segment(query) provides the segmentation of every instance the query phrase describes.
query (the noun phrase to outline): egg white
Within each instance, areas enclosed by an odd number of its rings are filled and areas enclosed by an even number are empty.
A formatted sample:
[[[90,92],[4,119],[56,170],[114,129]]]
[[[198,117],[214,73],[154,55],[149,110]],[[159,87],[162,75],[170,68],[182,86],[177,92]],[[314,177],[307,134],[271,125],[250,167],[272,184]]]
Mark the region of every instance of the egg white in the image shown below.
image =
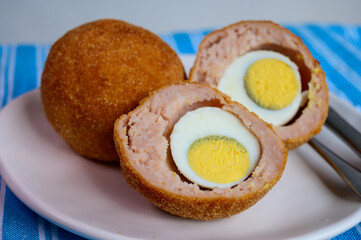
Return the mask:
[[[274,125],[279,126],[284,124],[291,120],[298,110],[302,99],[301,92],[301,78],[296,64],[291,61],[288,57],[276,52],[265,50],[256,50],[258,51],[253,51],[239,57],[228,66],[219,82],[217,88],[224,93],[230,96],[232,100],[239,102],[249,110],[255,113],[265,121]],[[262,59],[266,59],[267,58],[271,58],[279,60],[291,67],[299,83],[299,87],[297,95],[290,105],[282,109],[276,110],[270,110],[262,107],[255,103],[248,95],[244,85],[244,77],[249,67],[255,62]]]
[[[247,178],[255,168],[258,163],[260,155],[260,147],[257,139],[243,124],[239,119],[232,114],[217,107],[203,107],[192,111],[187,112],[174,126],[170,139],[170,146],[173,159],[180,172],[190,181],[204,187],[211,188],[217,187],[222,188],[231,187]],[[222,184],[216,183],[203,179],[193,171],[188,162],[187,155],[188,149],[195,140],[211,135],[215,135],[224,136],[235,139],[247,149],[250,157],[250,166],[245,176],[241,179],[232,183]]]

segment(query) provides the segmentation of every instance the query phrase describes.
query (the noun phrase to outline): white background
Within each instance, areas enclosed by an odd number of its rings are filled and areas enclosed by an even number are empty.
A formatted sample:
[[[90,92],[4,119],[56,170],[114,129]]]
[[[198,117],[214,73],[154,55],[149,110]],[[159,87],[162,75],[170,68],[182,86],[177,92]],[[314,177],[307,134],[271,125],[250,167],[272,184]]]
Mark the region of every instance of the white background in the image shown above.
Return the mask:
[[[65,0],[61,1],[49,0],[0,0],[0,43],[52,43],[70,29],[83,23],[101,18],[114,18],[121,19],[148,29],[158,34],[174,31],[221,27],[240,20],[257,19],[264,19],[271,20],[281,23],[306,23],[312,22],[335,23],[352,23],[361,24],[361,0],[304,0],[300,1],[292,0],[206,0],[184,0],[178,1],[168,0],[106,0],[102,1],[90,0]]]

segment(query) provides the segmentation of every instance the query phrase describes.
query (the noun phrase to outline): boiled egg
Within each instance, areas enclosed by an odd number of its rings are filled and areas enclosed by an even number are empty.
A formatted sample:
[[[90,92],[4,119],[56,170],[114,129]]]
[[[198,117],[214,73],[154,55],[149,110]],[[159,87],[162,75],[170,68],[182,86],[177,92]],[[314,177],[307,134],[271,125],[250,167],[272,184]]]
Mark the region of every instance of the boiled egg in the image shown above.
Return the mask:
[[[284,125],[294,117],[299,108],[303,98],[307,93],[301,94],[301,78],[296,64],[287,57],[277,52],[265,50],[256,50],[241,56],[231,63],[226,69],[218,84],[217,88],[221,91],[230,96],[233,100],[242,104],[251,111],[255,113],[261,118],[267,122],[277,126]]]
[[[224,188],[233,186],[247,178],[255,168],[258,163],[260,155],[260,146],[256,137],[243,124],[236,116],[226,111],[216,107],[202,107],[195,110],[187,112],[174,126],[173,130],[170,137],[170,146],[173,159],[179,171],[189,180],[194,183],[207,188]]]

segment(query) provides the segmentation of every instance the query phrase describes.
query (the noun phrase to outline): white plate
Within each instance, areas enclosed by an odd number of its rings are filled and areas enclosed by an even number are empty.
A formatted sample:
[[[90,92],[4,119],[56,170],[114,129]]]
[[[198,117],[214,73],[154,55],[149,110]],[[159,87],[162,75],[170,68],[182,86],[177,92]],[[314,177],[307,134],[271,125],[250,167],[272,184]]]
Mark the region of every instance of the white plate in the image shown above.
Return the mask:
[[[54,223],[77,234],[90,238],[107,239],[211,239],[319,239],[330,238],[352,227],[361,221],[361,207],[360,200],[331,168],[307,144],[290,153],[285,171],[280,181],[269,194],[248,210],[227,219],[212,221],[199,221],[184,219],[168,214],[155,207],[126,184],[118,167],[100,164],[80,157],[71,150],[54,131],[45,118],[41,105],[39,91],[35,90],[16,99],[7,105],[0,113],[0,164],[2,177],[19,199],[36,212]],[[361,166],[361,161],[351,152],[344,149],[342,144],[328,130],[323,130],[320,137],[345,157],[353,161],[355,165]],[[339,99],[332,97],[332,102],[357,128],[357,123],[361,122],[361,114]],[[186,67],[191,65],[192,57],[185,58]]]

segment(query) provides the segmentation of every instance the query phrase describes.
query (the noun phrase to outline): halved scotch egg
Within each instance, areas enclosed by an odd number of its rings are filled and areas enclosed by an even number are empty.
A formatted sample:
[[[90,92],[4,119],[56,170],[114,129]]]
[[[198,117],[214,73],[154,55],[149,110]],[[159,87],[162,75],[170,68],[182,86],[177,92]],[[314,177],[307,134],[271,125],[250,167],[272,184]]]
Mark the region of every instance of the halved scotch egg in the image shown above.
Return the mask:
[[[240,104],[231,100],[228,96],[215,89],[205,85],[193,83],[186,83],[165,87],[155,92],[147,98],[133,111],[120,117],[116,122],[114,128],[114,140],[120,159],[122,172],[127,182],[136,190],[142,194],[155,205],[164,210],[181,217],[206,220],[229,217],[250,207],[258,201],[275,185],[282,175],[287,159],[287,151],[283,143],[270,126]]]
[[[242,103],[246,108],[250,109],[260,117],[267,122],[277,126],[283,125],[292,119],[297,113],[302,101],[300,76],[297,65],[287,57],[276,52],[263,50],[259,50],[249,52],[235,60],[225,71],[218,84],[217,88],[231,97],[235,101]]]
[[[202,107],[195,110],[187,112],[174,126],[170,139],[170,147],[173,159],[179,171],[190,181],[204,187],[209,188],[219,187],[220,188],[231,187],[242,181],[249,176],[257,164],[260,156],[260,147],[257,139],[242,123],[237,117],[228,112],[216,107]]]
[[[276,132],[281,138],[289,149],[295,148],[307,141],[320,131],[327,115],[328,103],[328,94],[325,75],[320,66],[299,38],[286,29],[274,23],[266,21],[243,21],[213,32],[206,36],[200,45],[196,60],[191,70],[189,78],[194,82],[204,83],[216,88],[230,96],[233,100],[243,104],[248,110],[257,114],[260,118],[273,125]]]

